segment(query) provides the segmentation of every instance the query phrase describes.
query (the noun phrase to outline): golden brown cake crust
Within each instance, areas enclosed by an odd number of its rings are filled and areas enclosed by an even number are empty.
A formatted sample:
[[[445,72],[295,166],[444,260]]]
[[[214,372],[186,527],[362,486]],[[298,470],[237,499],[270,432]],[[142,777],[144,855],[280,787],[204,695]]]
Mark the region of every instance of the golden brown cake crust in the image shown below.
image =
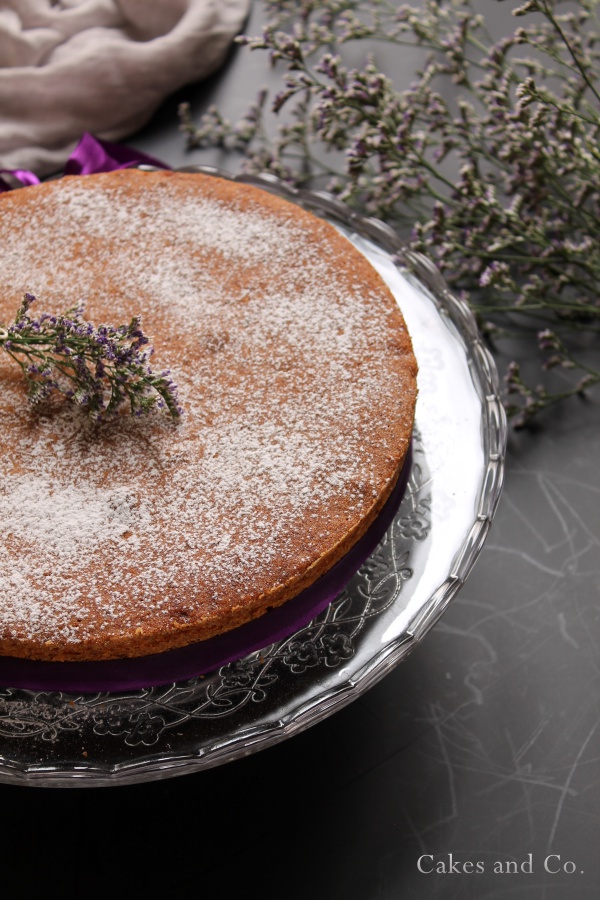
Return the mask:
[[[260,189],[206,176],[128,170],[67,179],[4,194],[0,201],[0,237],[4,261],[0,277],[0,325],[11,322],[25,290],[36,295],[38,311],[60,313],[86,297],[86,319],[120,326],[139,313],[155,348],[156,367],[170,367],[186,414],[178,425],[162,414],[93,426],[73,403],[58,398],[42,410],[29,407],[21,371],[4,353],[0,354],[0,453],[4,471],[0,487],[0,654],[42,660],[89,660],[140,656],[183,646],[236,627],[295,596],[334,564],[368,528],[393,488],[404,461],[412,431],[416,391],[416,364],[403,318],[391,294],[365,258],[328,223]]]

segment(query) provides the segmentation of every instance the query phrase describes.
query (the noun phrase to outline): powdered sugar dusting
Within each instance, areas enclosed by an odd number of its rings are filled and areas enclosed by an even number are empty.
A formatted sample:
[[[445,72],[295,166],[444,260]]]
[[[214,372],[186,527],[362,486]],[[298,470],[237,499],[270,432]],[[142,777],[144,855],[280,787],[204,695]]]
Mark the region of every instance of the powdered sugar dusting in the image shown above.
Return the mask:
[[[56,483],[56,479],[50,480],[46,474],[40,476],[28,474],[22,476],[5,478],[0,489],[0,520],[10,525],[8,536],[17,538],[24,544],[45,545],[65,560],[74,557],[73,562],[107,542],[114,542],[132,535],[131,527],[148,532],[154,529],[145,504],[141,502],[123,486],[113,491],[85,486]]]
[[[0,519],[5,537],[0,548],[0,635],[26,640],[77,643],[94,635],[170,626],[174,618],[213,615],[224,602],[242,604],[299,573],[364,515],[396,470],[408,414],[397,409],[398,385],[407,368],[393,340],[404,329],[391,300],[352,263],[344,273],[338,250],[330,256],[327,225],[311,232],[284,208],[275,215],[250,193],[242,203],[198,192],[191,180],[130,174],[129,178],[144,179],[144,191],[131,193],[124,178],[70,179],[36,192],[21,191],[22,200],[0,199],[3,269],[0,275],[0,323],[12,317],[24,290],[38,295],[40,309],[58,312],[85,296],[91,321],[121,324],[140,311],[160,365],[171,367],[186,415],[178,427],[159,415],[93,429],[74,405],[61,403],[39,415],[25,407],[22,385],[10,360],[0,359],[3,403],[0,413],[0,448],[5,468],[0,490]]]

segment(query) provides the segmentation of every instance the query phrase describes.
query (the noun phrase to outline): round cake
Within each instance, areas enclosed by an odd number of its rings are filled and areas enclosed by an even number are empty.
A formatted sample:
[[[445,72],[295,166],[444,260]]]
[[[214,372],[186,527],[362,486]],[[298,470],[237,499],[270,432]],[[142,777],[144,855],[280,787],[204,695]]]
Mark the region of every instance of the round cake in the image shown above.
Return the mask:
[[[258,188],[203,175],[126,170],[64,179],[4,194],[0,199],[0,326],[11,324],[26,292],[36,295],[38,311],[59,314],[86,299],[86,321],[121,326],[140,313],[155,350],[153,368],[170,368],[184,414],[176,421],[159,409],[141,418],[122,412],[96,424],[78,404],[56,393],[41,405],[28,404],[25,377],[7,353],[0,351],[0,522],[0,655],[39,660],[96,660],[143,656],[177,648],[229,631],[296,596],[342,558],[373,522],[396,483],[410,444],[416,396],[416,364],[403,317],[391,293],[366,259],[333,226],[297,206]]]

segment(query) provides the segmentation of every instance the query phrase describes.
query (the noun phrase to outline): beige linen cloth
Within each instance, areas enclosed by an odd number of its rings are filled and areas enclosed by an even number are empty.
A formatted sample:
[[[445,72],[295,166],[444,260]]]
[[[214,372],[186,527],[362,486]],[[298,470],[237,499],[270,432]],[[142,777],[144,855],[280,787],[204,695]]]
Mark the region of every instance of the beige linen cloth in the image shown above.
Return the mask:
[[[222,63],[232,39],[241,28],[251,0],[0,0],[0,168],[30,169],[40,176],[59,170],[85,130],[105,140],[117,141],[141,127],[170,93],[213,72]]]

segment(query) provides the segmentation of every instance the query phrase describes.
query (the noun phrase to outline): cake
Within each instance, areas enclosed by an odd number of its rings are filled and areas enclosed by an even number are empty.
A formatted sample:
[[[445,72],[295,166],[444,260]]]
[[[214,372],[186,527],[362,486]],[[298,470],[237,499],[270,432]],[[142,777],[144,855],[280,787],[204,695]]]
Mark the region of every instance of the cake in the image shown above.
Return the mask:
[[[140,313],[155,350],[154,366],[171,368],[184,414],[176,422],[159,410],[138,418],[123,411],[110,420],[95,424],[77,404],[56,392],[41,406],[28,404],[24,375],[8,354],[0,351],[0,522],[0,655],[35,660],[103,660],[144,656],[188,645],[234,629],[295,597],[343,557],[374,521],[396,483],[410,444],[416,396],[416,364],[403,317],[392,295],[365,257],[330,224],[297,206],[256,187],[198,174],[126,171],[64,178],[4,194],[0,199],[0,325],[11,323],[26,291],[35,295],[39,312],[61,313],[86,298],[86,320],[118,326]]]

